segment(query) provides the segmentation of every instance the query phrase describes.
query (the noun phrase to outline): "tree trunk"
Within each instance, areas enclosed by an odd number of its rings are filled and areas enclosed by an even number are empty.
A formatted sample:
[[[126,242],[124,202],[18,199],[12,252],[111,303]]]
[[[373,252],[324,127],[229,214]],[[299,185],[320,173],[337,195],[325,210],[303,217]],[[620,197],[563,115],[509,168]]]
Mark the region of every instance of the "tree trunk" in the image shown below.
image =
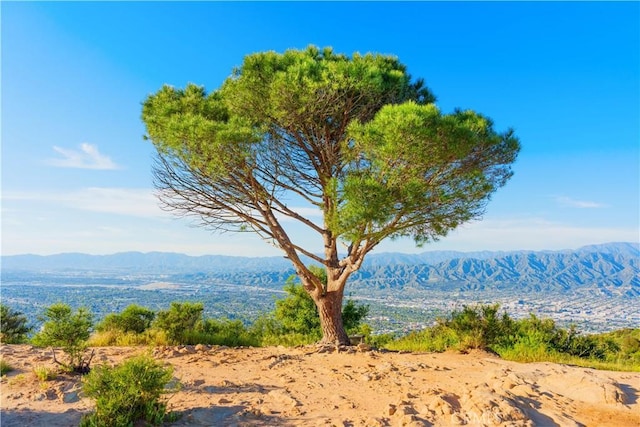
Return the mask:
[[[318,310],[323,336],[321,342],[345,345],[350,345],[350,340],[343,326],[342,311],[342,305],[343,293],[340,291],[328,291],[325,295],[314,298]]]

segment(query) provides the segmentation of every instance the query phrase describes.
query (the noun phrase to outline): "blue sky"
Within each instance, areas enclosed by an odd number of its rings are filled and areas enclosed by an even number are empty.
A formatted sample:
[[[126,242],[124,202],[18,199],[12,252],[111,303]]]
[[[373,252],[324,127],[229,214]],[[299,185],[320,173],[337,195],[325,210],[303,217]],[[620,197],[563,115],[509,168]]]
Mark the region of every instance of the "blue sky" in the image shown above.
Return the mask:
[[[151,170],[153,147],[142,139],[144,128],[140,119],[141,101],[166,83],[180,87],[192,82],[215,90],[246,55],[257,51],[331,46],[340,53],[373,52],[397,55],[414,77],[423,77],[438,98],[438,107],[447,113],[457,107],[474,109],[493,118],[498,130],[514,127],[523,147],[511,181],[494,195],[482,220],[464,225],[439,242],[417,249],[409,239],[382,244],[376,251],[562,249],[613,241],[639,241],[640,203],[640,3],[518,2],[296,3],[50,2],[2,2],[2,125],[2,254],[80,252],[103,254],[125,251],[168,251],[192,254],[276,255],[280,252],[248,234],[214,234],[161,211],[153,194]]]

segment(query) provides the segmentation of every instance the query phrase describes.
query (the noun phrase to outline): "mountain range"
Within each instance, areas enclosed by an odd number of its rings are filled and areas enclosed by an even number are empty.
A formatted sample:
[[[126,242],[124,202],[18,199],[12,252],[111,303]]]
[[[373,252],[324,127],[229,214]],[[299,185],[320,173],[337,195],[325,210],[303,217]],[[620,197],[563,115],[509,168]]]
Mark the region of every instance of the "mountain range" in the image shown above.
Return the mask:
[[[561,251],[456,252],[452,251],[431,251],[418,254],[388,253],[370,254],[361,269],[352,276],[349,283],[356,288],[392,289],[399,288],[454,290],[502,290],[515,289],[519,291],[542,292],[550,291],[569,292],[575,289],[592,289],[599,293],[633,298],[640,297],[640,243],[609,243]],[[162,274],[173,276],[187,275],[194,279],[199,277],[219,280],[235,284],[253,284],[279,286],[294,272],[289,261],[281,257],[238,257],[213,255],[195,256],[173,253],[154,252],[148,253],[127,252],[110,255],[94,255],[71,253],[45,256],[33,255],[1,256],[1,272],[18,271],[40,271],[119,272]]]

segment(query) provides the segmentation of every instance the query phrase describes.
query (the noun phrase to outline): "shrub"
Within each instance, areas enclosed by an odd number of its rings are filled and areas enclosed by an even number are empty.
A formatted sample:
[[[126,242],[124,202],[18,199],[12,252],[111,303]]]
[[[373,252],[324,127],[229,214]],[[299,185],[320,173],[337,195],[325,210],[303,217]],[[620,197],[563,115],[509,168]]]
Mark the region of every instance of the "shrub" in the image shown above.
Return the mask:
[[[420,351],[441,352],[459,345],[460,340],[457,334],[451,329],[442,324],[419,331],[412,332],[405,336],[389,342],[385,346],[385,348],[402,351]]]
[[[85,360],[85,352],[87,348],[87,343],[92,325],[92,315],[86,308],[79,308],[74,314],[68,305],[63,303],[58,303],[52,305],[46,309],[42,319],[44,323],[41,331],[32,338],[33,345],[42,346],[61,347],[63,351],[68,355],[69,363],[62,363],[57,360],[54,352],[54,361],[60,364],[66,368],[75,372],[84,373],[88,372],[90,359]]]
[[[443,351],[449,349],[465,350],[471,348],[491,349],[505,359],[523,362],[549,361],[556,363],[568,363],[604,369],[631,370],[636,371],[640,370],[640,329],[630,329],[595,335],[581,335],[574,326],[564,329],[558,327],[552,319],[540,319],[532,314],[527,318],[515,322],[506,314],[498,315],[498,305],[464,307],[462,311],[453,312],[448,318],[438,320],[436,325],[407,335],[387,343],[384,347],[393,350],[426,351]]]
[[[154,327],[164,332],[171,343],[176,344],[184,344],[186,334],[190,331],[194,331],[199,323],[203,321],[202,316],[204,307],[202,303],[194,303],[186,302],[182,303],[176,302],[172,302],[169,309],[159,311],[153,324]]]
[[[33,368],[33,371],[36,377],[42,382],[44,382],[52,380],[57,378],[57,372],[53,369],[49,368],[45,366],[37,366]]]
[[[100,332],[115,330],[121,331],[125,333],[130,332],[137,334],[142,333],[148,329],[155,317],[155,313],[150,309],[133,304],[125,308],[121,313],[117,314],[113,313],[108,315],[96,326],[96,330]]]
[[[5,374],[14,370],[14,369],[9,363],[2,359],[0,359],[0,376],[4,376]]]
[[[499,304],[492,305],[464,306],[462,311],[454,311],[451,316],[450,320],[444,321],[443,326],[450,328],[458,336],[459,340],[458,344],[459,350],[474,349],[478,349],[489,350],[510,335],[513,329],[513,322],[505,312],[502,316],[498,316]]]
[[[27,318],[22,313],[15,311],[4,304],[0,303],[0,342],[7,344],[14,344],[26,342],[28,333],[30,332],[32,328],[27,326]]]
[[[384,334],[367,334],[365,337],[365,342],[371,346],[375,348],[381,348],[385,347],[395,339],[395,334],[391,333],[386,333]]]
[[[205,319],[197,326],[195,330],[187,331],[184,335],[183,344],[201,344],[234,346],[255,346],[259,345],[259,341],[251,332],[247,330],[242,321],[225,319],[218,320],[214,319]]]
[[[85,395],[96,400],[96,409],[94,413],[83,417],[80,427],[133,426],[140,422],[158,425],[167,419],[166,402],[160,399],[162,395],[168,392],[165,388],[172,378],[173,372],[173,367],[164,367],[149,356],[144,355],[129,359],[117,367],[101,366],[97,367],[83,379],[83,384],[82,388]]]

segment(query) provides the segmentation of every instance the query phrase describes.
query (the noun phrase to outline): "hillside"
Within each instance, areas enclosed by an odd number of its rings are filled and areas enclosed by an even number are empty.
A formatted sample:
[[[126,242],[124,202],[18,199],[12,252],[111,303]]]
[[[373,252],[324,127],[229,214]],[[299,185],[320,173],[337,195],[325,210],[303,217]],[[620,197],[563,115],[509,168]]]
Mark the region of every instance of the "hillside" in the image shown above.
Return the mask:
[[[331,425],[358,426],[440,426],[463,425],[510,426],[571,426],[628,427],[640,425],[640,374],[631,372],[613,372],[546,363],[523,364],[505,361],[486,353],[476,352],[468,354],[445,353],[437,354],[399,353],[372,351],[365,347],[338,350],[334,347],[266,348],[236,348],[198,346],[188,347],[156,348],[152,356],[175,367],[174,376],[183,386],[169,401],[169,408],[181,417],[169,426],[308,426]],[[83,413],[91,411],[94,403],[80,395],[78,378],[62,375],[54,380],[40,383],[33,373],[34,366],[51,366],[50,357],[41,350],[26,346],[0,346],[0,355],[17,369],[2,379],[1,421],[2,427],[45,426],[49,427],[77,425]],[[146,349],[97,347],[93,365],[118,363]]]

